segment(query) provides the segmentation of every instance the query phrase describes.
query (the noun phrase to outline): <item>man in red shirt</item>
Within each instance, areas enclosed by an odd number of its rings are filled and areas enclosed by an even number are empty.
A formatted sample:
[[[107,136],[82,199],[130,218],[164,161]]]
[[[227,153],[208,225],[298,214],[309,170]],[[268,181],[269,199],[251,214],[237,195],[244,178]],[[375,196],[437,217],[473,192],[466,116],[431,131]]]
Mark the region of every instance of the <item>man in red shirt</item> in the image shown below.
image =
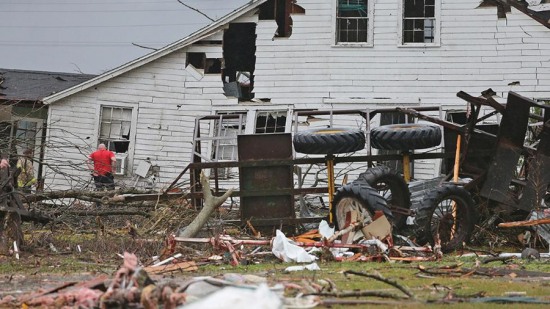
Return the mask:
[[[104,187],[108,190],[113,190],[115,189],[113,172],[116,168],[116,160],[115,155],[112,151],[107,150],[105,144],[102,143],[98,145],[98,150],[92,153],[89,157],[87,163],[88,167],[92,172],[97,190],[102,190]],[[93,167],[91,163],[91,162],[93,162]]]

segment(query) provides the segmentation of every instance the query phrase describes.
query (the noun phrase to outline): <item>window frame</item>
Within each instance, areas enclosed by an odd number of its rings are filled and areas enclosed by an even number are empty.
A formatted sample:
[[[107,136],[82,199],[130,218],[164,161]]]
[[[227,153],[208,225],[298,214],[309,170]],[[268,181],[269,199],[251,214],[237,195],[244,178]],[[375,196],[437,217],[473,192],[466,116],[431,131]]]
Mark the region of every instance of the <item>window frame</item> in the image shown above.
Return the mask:
[[[375,0],[368,0],[368,11],[366,19],[367,19],[367,42],[339,42],[338,39],[338,4],[338,0],[332,2],[333,6],[332,10],[333,12],[333,20],[332,24],[333,32],[333,47],[373,47],[374,25],[374,14]]]
[[[104,107],[117,108],[126,109],[131,110],[130,125],[129,137],[128,138],[129,143],[127,151],[123,153],[119,153],[113,150],[112,150],[117,158],[126,157],[125,162],[124,175],[128,175],[130,170],[132,172],[133,164],[133,156],[135,145],[135,140],[137,121],[137,107],[132,104],[115,103],[111,104],[99,104],[97,112],[97,118],[96,126],[97,124],[96,135],[96,146],[107,140],[101,137],[101,130],[103,118],[102,119],[103,111]]]
[[[257,116],[267,113],[275,113],[282,116],[283,114],[286,117],[285,122],[284,133],[290,133],[292,125],[292,108],[286,106],[278,108],[277,105],[269,108],[262,107],[262,108],[251,107],[244,111],[231,108],[226,109],[222,108],[215,110],[213,115],[231,115],[242,114],[244,121],[242,134],[275,134],[273,133],[256,133]],[[210,139],[214,141],[219,137],[218,132],[223,132],[223,129],[219,130],[216,125],[211,125],[209,135]],[[213,147],[215,147],[214,143],[209,146],[208,153],[212,154]],[[217,158],[214,158],[210,155],[211,160],[215,160]],[[283,133],[282,131],[277,133]]]
[[[413,1],[411,0],[399,0],[398,3],[399,8],[398,29],[397,37],[398,43],[398,47],[440,47],[441,45],[441,0],[434,0],[434,28],[433,32],[434,42],[404,42],[404,21],[405,19],[404,14],[405,12],[404,1]]]
[[[233,137],[226,134],[228,132],[224,127],[230,124],[236,120],[223,120],[221,126],[215,122],[219,120],[214,120],[210,128],[209,140],[211,141],[207,149],[208,153],[209,161],[214,162],[219,162],[234,161],[238,160],[238,153],[237,137],[239,133],[244,134],[274,134],[272,133],[256,133],[256,125],[258,116],[266,114],[275,113],[278,115],[286,117],[285,122],[284,132],[287,133],[291,132],[291,109],[287,107],[279,108],[263,108],[259,109],[251,108],[246,111],[231,109],[226,110],[222,109],[215,110],[214,115],[236,115],[241,114],[243,121],[241,128],[237,128],[238,133],[234,136],[234,141],[231,141],[229,137]],[[235,168],[218,168],[218,177],[221,179],[230,179],[235,173]],[[232,158],[224,158],[225,150],[232,148]]]

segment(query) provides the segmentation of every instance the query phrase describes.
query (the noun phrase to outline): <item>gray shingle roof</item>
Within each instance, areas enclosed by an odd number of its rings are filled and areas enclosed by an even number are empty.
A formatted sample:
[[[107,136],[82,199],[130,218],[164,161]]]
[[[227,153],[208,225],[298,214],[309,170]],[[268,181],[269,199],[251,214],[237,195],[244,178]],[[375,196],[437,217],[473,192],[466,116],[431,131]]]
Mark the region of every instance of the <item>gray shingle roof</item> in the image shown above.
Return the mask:
[[[40,101],[45,97],[53,94],[81,83],[96,76],[95,75],[68,73],[50,72],[2,69],[0,67],[0,101],[9,100],[21,100]]]

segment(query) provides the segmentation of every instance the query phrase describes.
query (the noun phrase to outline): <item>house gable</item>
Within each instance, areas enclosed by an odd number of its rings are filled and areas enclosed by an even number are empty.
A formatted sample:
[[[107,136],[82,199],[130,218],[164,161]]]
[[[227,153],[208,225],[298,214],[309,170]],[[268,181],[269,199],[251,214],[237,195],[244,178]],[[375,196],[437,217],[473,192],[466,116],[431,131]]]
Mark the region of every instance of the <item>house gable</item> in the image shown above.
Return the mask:
[[[68,96],[91,87],[139,67],[174,52],[186,47],[196,42],[208,37],[222,29],[230,22],[255,9],[268,0],[254,0],[245,5],[204,28],[185,38],[144,56],[98,76],[88,81],[43,99],[46,104],[50,104]]]

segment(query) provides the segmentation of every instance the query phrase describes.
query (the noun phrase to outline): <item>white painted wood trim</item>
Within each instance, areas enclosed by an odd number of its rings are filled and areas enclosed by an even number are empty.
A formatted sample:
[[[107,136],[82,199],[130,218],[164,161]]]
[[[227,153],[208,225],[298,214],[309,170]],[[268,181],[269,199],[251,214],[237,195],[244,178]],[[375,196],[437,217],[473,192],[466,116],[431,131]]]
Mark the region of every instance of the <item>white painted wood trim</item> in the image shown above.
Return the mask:
[[[367,42],[358,43],[348,42],[337,42],[337,37],[336,33],[337,27],[337,0],[333,0],[331,5],[332,17],[332,40],[333,44],[332,47],[337,48],[358,48],[373,47],[374,25],[374,20],[375,0],[368,0],[368,25]]]
[[[393,97],[394,98],[323,98],[323,104],[376,104],[378,108],[378,106],[382,106],[386,105],[394,107],[397,105],[406,105],[415,106],[421,103],[421,97],[412,97],[408,98],[402,97],[397,98]]]
[[[113,107],[132,108],[132,114],[131,127],[129,139],[130,142],[127,155],[127,163],[126,172],[124,176],[127,177],[132,175],[133,167],[134,152],[136,141],[137,125],[138,121],[139,105],[138,103],[134,103],[112,102],[113,103],[106,102],[106,103],[97,104],[95,120],[96,119],[94,123],[95,129],[94,133],[95,145],[92,145],[94,150],[97,146],[99,141],[101,115],[101,111],[102,107]]]
[[[203,76],[204,78],[203,72],[201,72],[197,69],[191,64],[188,64],[185,70],[187,73],[198,81],[202,80]]]
[[[435,18],[434,43],[403,43],[403,1],[407,0],[398,0],[398,14],[397,23],[398,21],[397,30],[397,46],[404,48],[430,47],[441,47],[441,12],[442,0],[435,0]]]

